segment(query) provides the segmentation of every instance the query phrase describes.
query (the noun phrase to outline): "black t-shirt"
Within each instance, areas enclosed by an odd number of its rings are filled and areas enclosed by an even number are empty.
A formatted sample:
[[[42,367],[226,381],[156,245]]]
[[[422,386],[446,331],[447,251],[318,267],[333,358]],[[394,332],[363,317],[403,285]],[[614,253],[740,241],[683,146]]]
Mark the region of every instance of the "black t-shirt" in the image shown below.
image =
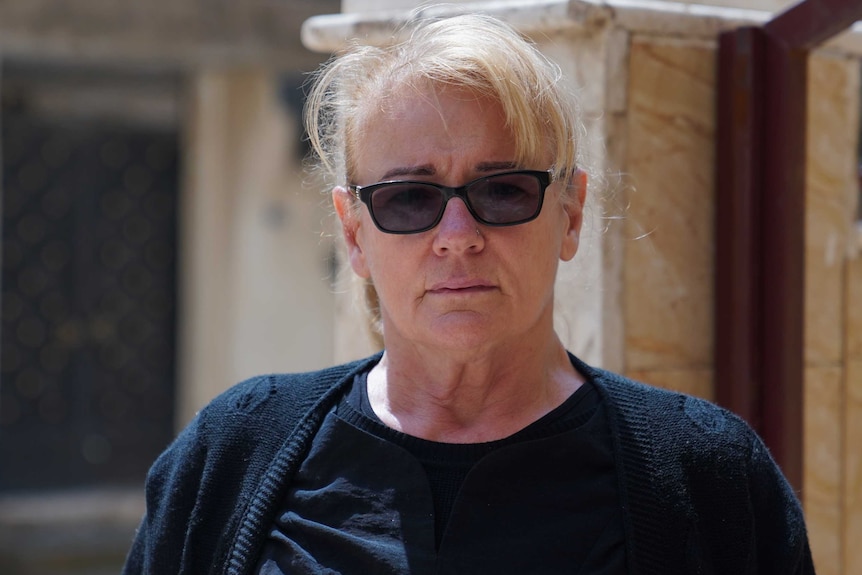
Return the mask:
[[[595,575],[617,575],[625,572],[624,536],[610,438],[601,399],[592,384],[586,383],[558,408],[516,434],[502,440],[477,444],[451,444],[428,441],[402,434],[383,425],[369,407],[365,375],[359,376],[345,399],[326,418],[287,493],[262,552],[256,573],[267,575],[326,573],[361,574],[390,574],[575,573]]]

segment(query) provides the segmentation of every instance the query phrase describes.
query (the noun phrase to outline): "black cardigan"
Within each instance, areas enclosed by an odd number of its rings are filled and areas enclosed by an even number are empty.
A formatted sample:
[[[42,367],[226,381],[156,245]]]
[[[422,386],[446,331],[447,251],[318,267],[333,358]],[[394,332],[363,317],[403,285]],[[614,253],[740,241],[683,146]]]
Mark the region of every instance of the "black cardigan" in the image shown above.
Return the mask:
[[[574,366],[595,384],[607,405],[624,518],[628,571],[636,575],[749,574],[793,575],[814,573],[801,507],[795,495],[756,434],[738,417],[705,401],[633,382],[616,374],[590,367],[572,356]],[[147,512],[131,547],[123,573],[159,575],[250,574],[290,479],[303,461],[321,421],[349,385],[355,373],[371,368],[378,356],[308,374],[258,376],[232,387],[207,406],[155,462],[146,481]]]

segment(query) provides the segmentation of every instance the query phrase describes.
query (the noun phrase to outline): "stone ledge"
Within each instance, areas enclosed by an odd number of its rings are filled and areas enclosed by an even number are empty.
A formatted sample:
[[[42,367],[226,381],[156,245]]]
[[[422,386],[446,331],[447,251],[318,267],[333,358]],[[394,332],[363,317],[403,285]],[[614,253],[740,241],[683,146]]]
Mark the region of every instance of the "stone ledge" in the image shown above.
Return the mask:
[[[86,521],[138,522],[142,517],[145,507],[142,487],[130,489],[88,489],[84,490],[6,494],[0,496],[0,529],[31,526],[49,522],[53,524],[71,524]]]
[[[637,33],[713,39],[722,31],[744,25],[759,25],[771,18],[771,12],[694,4],[685,4],[655,0],[610,0],[606,2],[595,0],[499,0],[497,1],[438,6],[410,11],[389,11],[325,15],[310,17],[302,26],[302,42],[308,49],[320,52],[335,52],[345,47],[351,38],[361,38],[366,44],[379,45],[390,41],[393,32],[416,16],[448,16],[469,12],[479,12],[490,14],[510,23],[526,34],[566,29],[596,29],[606,25],[612,25]]]
[[[721,32],[743,26],[757,26],[765,23],[774,15],[767,11],[696,4],[688,4],[658,0],[555,0],[497,0],[488,2],[443,5],[408,11],[386,11],[313,16],[304,22],[301,31],[302,43],[310,50],[323,53],[331,53],[343,49],[351,39],[357,38],[370,45],[383,45],[391,40],[393,32],[417,16],[434,16],[443,17],[469,12],[480,12],[493,15],[512,24],[527,35],[569,29],[598,29],[605,25],[611,25],[634,33],[684,38],[715,40]],[[862,57],[862,21],[826,43],[820,49],[845,55]]]
[[[102,0],[0,0],[0,52],[8,59],[67,62],[115,63],[164,66],[172,69],[210,64],[221,65],[264,65],[278,69],[307,69],[316,67],[321,58],[301,48],[298,30],[303,20],[316,14],[338,11],[339,3],[335,0],[325,0],[286,2],[279,0],[245,0],[238,2],[202,2],[198,0],[176,0],[152,2],[133,0],[106,2]]]
[[[7,494],[0,497],[0,573],[7,575],[28,575],[36,573],[42,575],[99,575],[118,572],[131,543],[136,529],[145,510],[143,488]]]

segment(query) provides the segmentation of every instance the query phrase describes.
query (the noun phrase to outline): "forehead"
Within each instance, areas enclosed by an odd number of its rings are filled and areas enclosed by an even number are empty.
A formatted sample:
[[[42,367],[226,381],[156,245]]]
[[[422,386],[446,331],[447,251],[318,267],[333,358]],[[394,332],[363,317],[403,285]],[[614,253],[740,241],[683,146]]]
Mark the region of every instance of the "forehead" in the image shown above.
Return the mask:
[[[354,167],[358,173],[375,172],[396,165],[432,164],[441,169],[448,169],[468,162],[516,161],[514,137],[506,122],[502,107],[497,101],[472,91],[453,87],[416,88],[408,87],[389,93],[377,100],[368,102],[359,117],[351,144]]]

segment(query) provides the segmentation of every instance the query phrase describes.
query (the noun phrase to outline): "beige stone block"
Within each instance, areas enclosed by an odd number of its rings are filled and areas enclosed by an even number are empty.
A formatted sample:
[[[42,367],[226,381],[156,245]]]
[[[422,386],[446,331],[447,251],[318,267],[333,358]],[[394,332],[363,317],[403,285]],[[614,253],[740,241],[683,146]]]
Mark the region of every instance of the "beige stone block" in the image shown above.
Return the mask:
[[[858,185],[857,155],[859,91],[858,63],[846,59],[816,55],[811,58],[809,67],[807,161],[806,167],[805,326],[805,364],[841,362],[844,350],[844,266],[855,240],[854,219]]]
[[[712,46],[634,38],[631,47],[629,96],[630,110],[627,171],[635,188],[629,194],[629,208],[626,214],[624,292],[626,347],[626,369],[635,371],[680,368],[708,368],[712,361],[713,334],[714,144],[715,53]]]
[[[819,574],[840,575],[842,502],[841,484],[842,462],[841,436],[843,432],[841,423],[843,370],[838,367],[806,368],[804,379],[804,468],[803,474],[804,490],[803,502],[812,552]]]
[[[775,12],[779,12],[796,3],[795,0],[678,0],[682,3],[689,4],[705,4],[713,6],[723,6],[737,8],[763,10]]]
[[[711,370],[701,369],[679,369],[677,370],[636,370],[626,372],[626,376],[631,378],[654,386],[681,392],[713,401],[715,396],[714,389],[714,375]]]
[[[611,334],[618,325],[619,308],[606,303],[610,293],[616,293],[619,277],[609,276],[605,271],[608,235],[604,229],[607,225],[605,189],[594,175],[603,174],[606,150],[605,99],[605,42],[601,35],[565,34],[560,32],[537,37],[540,48],[547,57],[559,63],[566,82],[572,87],[576,86],[585,121],[585,132],[579,144],[583,166],[590,175],[590,179],[578,252],[574,260],[560,263],[555,288],[555,328],[565,346],[587,362],[618,370],[621,364],[611,357],[621,347]]]
[[[183,427],[204,404],[233,383],[257,373],[312,370],[332,363],[334,320],[334,298],[327,260],[331,251],[329,242],[321,240],[328,211],[319,192],[303,189],[301,166],[286,161],[296,156],[297,127],[291,124],[278,100],[276,75],[262,69],[200,71],[191,77],[185,131],[185,179],[182,193],[181,284],[182,315],[179,334],[180,353],[177,427]]]
[[[844,573],[848,575],[862,573],[862,499],[862,438],[862,359],[848,361],[847,367],[844,423],[845,427],[844,442],[844,461],[845,465],[844,484],[844,524],[843,541],[845,562]]]
[[[846,321],[847,355],[849,359],[862,360],[862,253],[858,253],[855,257],[848,261],[846,279]]]

